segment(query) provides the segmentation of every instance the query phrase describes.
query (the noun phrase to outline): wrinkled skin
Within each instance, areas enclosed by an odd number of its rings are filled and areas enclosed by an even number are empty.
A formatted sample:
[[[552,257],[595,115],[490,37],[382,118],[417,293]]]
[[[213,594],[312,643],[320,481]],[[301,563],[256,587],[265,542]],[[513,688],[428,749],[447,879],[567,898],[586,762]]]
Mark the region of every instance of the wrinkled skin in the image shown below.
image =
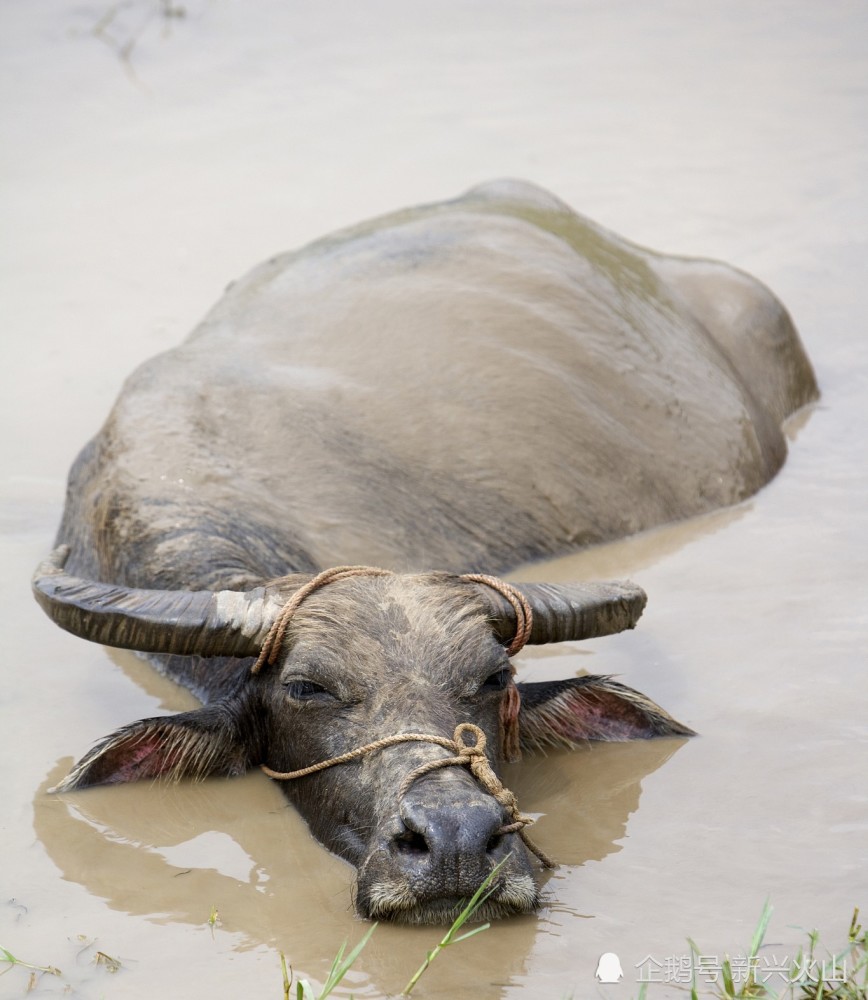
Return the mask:
[[[511,566],[739,501],[769,481],[785,457],[781,420],[817,395],[813,374],[784,307],[758,282],[722,264],[667,258],[629,245],[530,185],[502,183],[476,189],[460,199],[377,220],[264,264],[232,288],[185,344],[149,362],[132,375],[106,424],[74,465],[58,543],[69,547],[64,595],[81,592],[85,581],[161,591],[250,591],[289,573],[310,574],[330,565],[373,563],[410,574],[432,570],[502,572]],[[90,639],[137,649],[207,703],[200,711],[131,724],[101,742],[72,772],[63,789],[149,777],[240,773],[261,764],[287,772],[396,733],[419,732],[451,738],[457,723],[471,721],[483,729],[495,769],[505,743],[504,701],[513,686],[502,634],[483,598],[453,577],[405,575],[340,581],[307,597],[291,623],[277,663],[253,677],[251,653],[183,655],[163,640],[179,619],[174,612],[133,643],[127,626],[100,625],[119,604],[116,593],[72,613],[67,598],[42,602],[58,624]],[[498,833],[509,817],[463,768],[448,766],[398,792],[413,767],[446,754],[434,744],[408,743],[282,785],[320,841],[358,868],[357,909],[365,916],[411,922],[447,921],[497,862],[509,855],[487,916],[526,912],[537,904],[532,863],[517,835]],[[691,733],[644,696],[606,677],[518,685],[523,703],[517,719],[522,748]],[[50,567],[34,584],[39,595],[56,570]],[[556,639],[604,633],[583,628]]]

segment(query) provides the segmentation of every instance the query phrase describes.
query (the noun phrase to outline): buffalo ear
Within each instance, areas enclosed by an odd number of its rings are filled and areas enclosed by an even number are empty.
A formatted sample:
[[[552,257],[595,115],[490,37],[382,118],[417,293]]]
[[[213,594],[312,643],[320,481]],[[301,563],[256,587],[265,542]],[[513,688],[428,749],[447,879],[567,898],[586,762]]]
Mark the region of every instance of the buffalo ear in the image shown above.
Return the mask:
[[[518,684],[522,702],[519,719],[521,748],[528,751],[558,747],[572,748],[580,742],[590,740],[622,741],[660,736],[695,736],[692,730],[675,720],[659,706],[641,693],[606,676],[589,675],[560,681]]]
[[[249,749],[242,743],[230,704],[218,702],[200,709],[172,716],[144,719],[123,727],[99,742],[76,765],[71,772],[53,791],[63,792],[101,784],[113,784],[160,777],[176,780],[185,777],[200,779],[214,775],[240,775],[251,767]]]

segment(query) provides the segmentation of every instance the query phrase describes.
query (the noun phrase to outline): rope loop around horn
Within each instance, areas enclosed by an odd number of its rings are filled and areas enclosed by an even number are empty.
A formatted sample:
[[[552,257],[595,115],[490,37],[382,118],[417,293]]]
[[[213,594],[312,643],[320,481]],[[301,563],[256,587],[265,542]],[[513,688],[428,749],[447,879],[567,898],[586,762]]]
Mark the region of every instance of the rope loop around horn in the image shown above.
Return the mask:
[[[285,633],[293,615],[302,602],[313,592],[330,583],[355,576],[383,576],[394,575],[392,571],[376,567],[364,566],[342,566],[331,568],[321,572],[293,593],[284,605],[268,632],[258,657],[251,669],[251,673],[257,675],[264,664],[273,665],[278,657]]]
[[[531,605],[523,593],[511,584],[499,578],[485,574],[463,574],[459,578],[466,582],[477,583],[485,585],[499,593],[512,605],[516,616],[516,632],[510,644],[507,648],[507,655],[512,658],[527,644],[531,636],[533,625],[533,613]]]

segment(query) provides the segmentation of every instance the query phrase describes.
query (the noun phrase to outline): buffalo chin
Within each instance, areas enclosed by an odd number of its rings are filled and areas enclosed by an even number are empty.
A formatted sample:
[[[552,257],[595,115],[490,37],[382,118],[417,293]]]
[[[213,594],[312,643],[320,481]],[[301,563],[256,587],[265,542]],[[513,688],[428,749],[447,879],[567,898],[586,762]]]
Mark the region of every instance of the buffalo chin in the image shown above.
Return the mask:
[[[449,925],[456,919],[468,903],[468,898],[440,897],[421,899],[407,887],[391,883],[375,882],[365,887],[360,886],[356,900],[356,909],[361,917],[372,920],[383,920],[406,925]],[[474,917],[474,921],[489,921],[534,912],[539,904],[539,893],[532,875],[517,875],[506,878],[487,901],[479,907]]]

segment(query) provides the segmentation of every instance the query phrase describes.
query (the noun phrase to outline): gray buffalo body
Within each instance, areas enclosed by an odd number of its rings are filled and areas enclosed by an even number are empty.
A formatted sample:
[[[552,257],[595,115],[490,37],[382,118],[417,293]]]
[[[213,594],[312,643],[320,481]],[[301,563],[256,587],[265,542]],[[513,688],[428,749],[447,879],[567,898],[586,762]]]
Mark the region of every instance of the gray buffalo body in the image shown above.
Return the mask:
[[[785,458],[781,420],[817,395],[812,371],[785,310],[765,286],[724,264],[667,257],[638,248],[599,228],[538,188],[506,182],[477,188],[459,199],[378,219],[266,262],[235,284],[184,344],[146,363],[130,377],[108,421],[74,464],[58,544],[69,548],[37,571],[36,595],[59,624],[91,639],[140,649],[207,704],[197,713],[133,724],[104,741],[78,766],[65,787],[167,774],[237,773],[261,763],[289,771],[399,731],[450,735],[458,721],[479,723],[495,749],[504,740],[504,702],[513,685],[504,646],[515,618],[499,595],[450,574],[492,572],[738,502],[768,482]],[[397,789],[412,766],[444,755],[442,748],[420,744],[391,750],[284,785],[321,840],[359,868],[358,907],[363,914],[412,921],[446,920],[496,861],[508,856],[489,914],[526,911],[537,902],[530,862],[515,834],[500,834],[504,812],[462,768],[450,767],[415,782],[398,802]],[[521,685],[520,733],[523,747],[689,732],[641,695],[604,677]],[[611,632],[634,624],[645,598],[629,585],[602,590],[541,588],[531,594],[540,642]],[[357,563],[381,565],[402,575],[346,579],[311,594],[295,614],[278,664],[254,677],[249,666],[282,602],[312,574],[326,567]]]

